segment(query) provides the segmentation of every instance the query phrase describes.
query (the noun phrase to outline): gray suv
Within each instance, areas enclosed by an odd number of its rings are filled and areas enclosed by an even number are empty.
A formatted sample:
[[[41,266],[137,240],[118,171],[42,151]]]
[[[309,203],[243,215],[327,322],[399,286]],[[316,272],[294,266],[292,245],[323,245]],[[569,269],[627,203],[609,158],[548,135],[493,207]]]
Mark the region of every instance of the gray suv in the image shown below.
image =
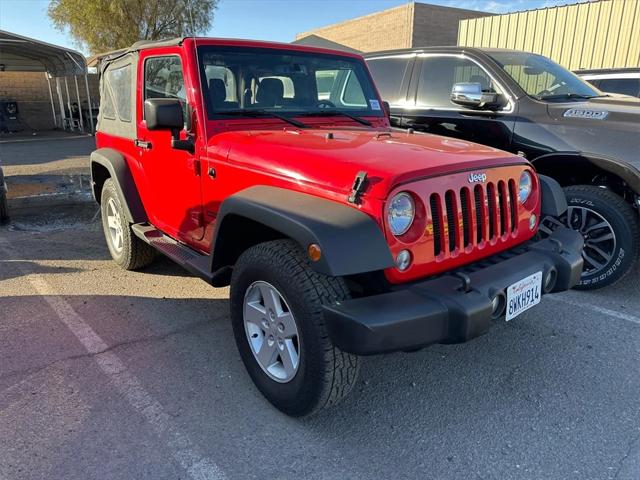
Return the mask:
[[[548,234],[561,224],[582,232],[585,242],[583,272],[579,288],[587,289],[603,287],[621,279],[636,263],[640,249],[639,209],[640,205],[640,99],[607,95],[544,56],[519,51],[460,47],[431,47],[373,53],[364,56],[383,99],[389,103],[392,123],[396,127],[453,137],[488,145],[522,155],[531,161],[539,173],[555,178],[565,189],[569,210],[560,218],[545,218],[541,229]]]

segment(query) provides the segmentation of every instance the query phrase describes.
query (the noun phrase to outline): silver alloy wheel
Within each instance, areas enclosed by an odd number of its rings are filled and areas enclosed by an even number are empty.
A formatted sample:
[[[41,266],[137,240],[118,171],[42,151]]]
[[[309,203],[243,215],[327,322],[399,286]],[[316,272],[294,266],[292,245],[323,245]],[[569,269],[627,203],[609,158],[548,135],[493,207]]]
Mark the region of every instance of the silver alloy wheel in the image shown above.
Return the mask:
[[[545,217],[540,224],[540,232],[548,235],[559,226],[567,227],[582,233],[584,240],[584,248],[582,254],[584,261],[583,276],[597,273],[604,269],[613,258],[617,245],[615,233],[610,223],[599,213],[589,208],[582,206],[569,206],[566,213],[559,218]]]
[[[116,204],[114,198],[109,198],[106,209],[107,225],[112,246],[117,253],[119,253],[123,250],[124,240],[121,218]]]
[[[292,380],[297,373],[300,362],[300,341],[295,319],[285,299],[275,287],[265,281],[256,281],[250,285],[245,294],[244,300],[243,313],[244,324],[248,342],[255,359],[265,373],[272,379],[280,383],[286,383]]]

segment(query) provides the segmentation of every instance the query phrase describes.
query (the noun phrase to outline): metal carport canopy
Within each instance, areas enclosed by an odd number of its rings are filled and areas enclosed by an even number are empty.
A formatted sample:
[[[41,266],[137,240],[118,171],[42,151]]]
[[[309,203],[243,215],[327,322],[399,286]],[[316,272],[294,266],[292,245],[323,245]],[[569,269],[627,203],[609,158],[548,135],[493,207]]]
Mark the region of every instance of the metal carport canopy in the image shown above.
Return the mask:
[[[78,75],[84,76],[90,123],[93,132],[94,126],[89,89],[87,78],[87,67],[85,57],[77,51],[58,46],[6,31],[0,29],[0,60],[1,70],[9,72],[45,72],[47,79],[54,123],[58,126],[56,112],[50,78],[56,78],[56,92],[58,97],[61,123],[62,128],[74,128],[74,120],[71,115],[71,98],[66,77],[74,76],[78,108],[80,108],[80,97],[77,79]],[[60,81],[60,77],[64,77],[64,83],[67,96],[66,103],[68,111],[65,111],[63,96]],[[79,114],[79,129],[84,130],[83,115]]]
[[[0,64],[4,65],[4,71],[41,72],[46,72],[52,77],[83,75],[88,73],[84,56],[76,51],[36,40],[9,32],[0,29]]]

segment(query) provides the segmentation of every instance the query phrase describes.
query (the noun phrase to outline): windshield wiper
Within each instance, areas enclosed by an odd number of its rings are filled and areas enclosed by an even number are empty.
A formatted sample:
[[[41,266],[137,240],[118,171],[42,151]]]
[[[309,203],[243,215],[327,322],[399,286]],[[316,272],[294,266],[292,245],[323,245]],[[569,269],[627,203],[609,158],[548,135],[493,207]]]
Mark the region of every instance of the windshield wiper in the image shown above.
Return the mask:
[[[291,118],[273,112],[268,110],[260,109],[251,109],[249,110],[232,110],[216,112],[222,115],[244,116],[251,117],[274,117],[286,122],[299,128],[309,128],[309,125]]]
[[[554,94],[550,95],[538,96],[538,99],[543,100],[563,99],[565,98],[570,99],[574,98],[579,99],[589,99],[594,98],[601,97],[601,95],[586,95],[574,93],[565,93],[563,94]]]
[[[372,126],[372,123],[367,120],[340,110],[334,109],[321,109],[323,110],[305,112],[300,114],[299,116],[344,116],[349,118],[363,125],[368,126]]]

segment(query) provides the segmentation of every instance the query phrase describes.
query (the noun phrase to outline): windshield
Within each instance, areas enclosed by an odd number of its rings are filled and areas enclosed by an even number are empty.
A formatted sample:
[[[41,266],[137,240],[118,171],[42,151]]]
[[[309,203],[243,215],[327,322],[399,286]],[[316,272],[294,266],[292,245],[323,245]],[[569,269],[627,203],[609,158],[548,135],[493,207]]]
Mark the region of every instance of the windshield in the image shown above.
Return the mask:
[[[601,92],[561,66],[544,56],[523,52],[491,52],[491,56],[518,84],[528,95],[540,99],[588,98],[602,96]]]
[[[202,46],[198,49],[199,63],[209,119],[247,114],[251,115],[257,112],[284,115],[305,115],[332,112],[361,116],[383,116],[383,111],[363,62],[353,58],[313,53],[286,51],[264,48]]]

